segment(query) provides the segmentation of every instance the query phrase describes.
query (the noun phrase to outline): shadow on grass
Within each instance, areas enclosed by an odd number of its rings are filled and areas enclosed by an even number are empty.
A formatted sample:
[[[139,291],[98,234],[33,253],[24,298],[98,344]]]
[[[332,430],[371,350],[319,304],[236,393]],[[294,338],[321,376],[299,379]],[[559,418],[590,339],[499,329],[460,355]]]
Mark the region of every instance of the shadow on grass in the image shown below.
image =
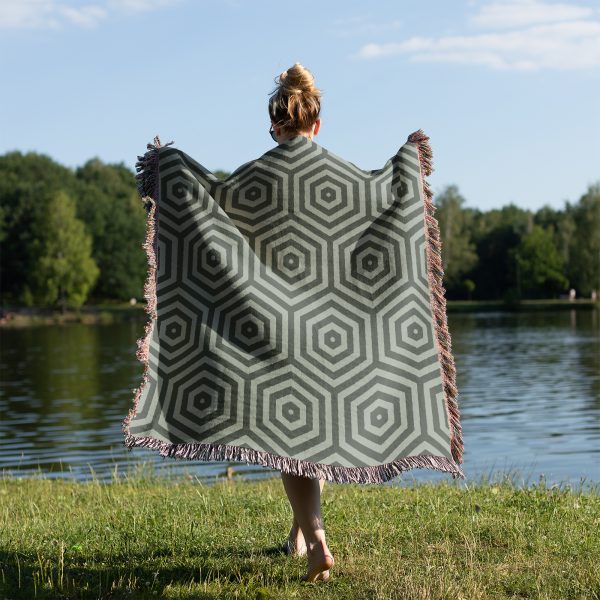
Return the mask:
[[[251,581],[256,574],[257,566],[251,560],[237,562],[236,558],[252,559],[262,555],[281,557],[288,556],[277,546],[248,551],[232,546],[223,546],[207,550],[187,553],[196,565],[192,568],[181,566],[143,566],[157,558],[167,558],[176,556],[169,548],[163,548],[147,553],[130,553],[126,556],[112,555],[111,559],[112,565],[107,565],[102,561],[91,564],[71,564],[68,569],[62,569],[60,563],[22,552],[12,552],[0,551],[0,597],[7,600],[19,599],[80,598],[161,598],[167,585],[180,588],[178,597],[206,600],[223,597],[223,591],[201,591],[201,587],[209,587],[213,584],[228,586],[239,586],[243,593],[239,598],[269,598],[268,590],[261,585],[250,583],[247,587],[244,582]],[[273,584],[277,585],[277,576],[270,575]],[[226,565],[236,565],[232,569]],[[279,583],[285,585],[283,578]]]

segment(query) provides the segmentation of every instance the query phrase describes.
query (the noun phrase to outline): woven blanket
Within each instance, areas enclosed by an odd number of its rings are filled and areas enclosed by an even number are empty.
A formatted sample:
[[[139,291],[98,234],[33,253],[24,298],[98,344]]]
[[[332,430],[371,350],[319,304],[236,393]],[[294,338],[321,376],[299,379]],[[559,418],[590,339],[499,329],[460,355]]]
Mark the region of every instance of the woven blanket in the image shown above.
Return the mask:
[[[144,294],[148,318],[135,355],[145,365],[141,385],[134,390],[133,405],[122,423],[126,446],[156,449],[164,457],[209,461],[233,461],[273,468],[288,473],[337,482],[382,483],[411,468],[431,468],[465,478],[461,468],[463,449],[451,340],[447,325],[439,229],[427,177],[433,170],[428,136],[418,129],[379,170],[363,170],[309,138],[299,135],[278,145],[221,179],[173,143],[162,145],[158,136],[136,163],[138,190],[147,212],[145,247],[148,263]]]

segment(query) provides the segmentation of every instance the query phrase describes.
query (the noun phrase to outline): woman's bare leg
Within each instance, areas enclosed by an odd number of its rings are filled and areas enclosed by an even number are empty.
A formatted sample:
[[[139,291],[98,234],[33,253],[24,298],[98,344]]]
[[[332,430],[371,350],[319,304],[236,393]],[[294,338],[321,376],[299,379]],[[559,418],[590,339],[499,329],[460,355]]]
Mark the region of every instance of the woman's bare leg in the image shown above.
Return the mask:
[[[306,544],[304,536],[298,522],[295,512],[294,511],[292,525],[288,535],[288,539],[293,549],[294,554],[302,556],[306,554]],[[322,492],[325,481],[324,479],[320,479],[320,492]]]
[[[308,581],[314,581],[318,578],[323,578],[325,573],[333,564],[333,559],[326,542],[321,512],[320,499],[321,491],[324,481],[281,472],[284,487],[293,510],[295,518],[304,537],[308,558],[308,569],[304,579]]]

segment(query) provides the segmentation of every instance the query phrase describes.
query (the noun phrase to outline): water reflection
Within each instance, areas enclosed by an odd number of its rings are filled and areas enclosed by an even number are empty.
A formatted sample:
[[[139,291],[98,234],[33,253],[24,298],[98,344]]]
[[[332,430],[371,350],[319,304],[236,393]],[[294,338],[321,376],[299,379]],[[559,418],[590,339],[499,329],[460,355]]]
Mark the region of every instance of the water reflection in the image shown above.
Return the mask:
[[[542,472],[548,482],[578,484],[582,479],[600,482],[600,340],[598,310],[521,312],[449,313],[449,324],[457,370],[458,397],[463,427],[466,482],[499,470],[518,470],[526,481],[537,481]],[[161,458],[156,452],[136,447],[131,453],[124,447],[121,423],[132,403],[133,390],[141,380],[142,366],[135,357],[136,339],[142,335],[143,322],[134,321],[113,325],[91,326],[78,324],[3,330],[0,363],[0,467],[12,475],[23,476],[41,472],[48,477],[73,477],[84,481],[94,476],[104,481],[139,467],[146,460],[156,472],[176,476],[184,471],[207,481],[224,472],[226,464]],[[447,474],[426,470],[413,470],[389,483],[393,485],[452,478]],[[235,470],[249,477],[278,476],[278,472],[262,466],[233,463]]]

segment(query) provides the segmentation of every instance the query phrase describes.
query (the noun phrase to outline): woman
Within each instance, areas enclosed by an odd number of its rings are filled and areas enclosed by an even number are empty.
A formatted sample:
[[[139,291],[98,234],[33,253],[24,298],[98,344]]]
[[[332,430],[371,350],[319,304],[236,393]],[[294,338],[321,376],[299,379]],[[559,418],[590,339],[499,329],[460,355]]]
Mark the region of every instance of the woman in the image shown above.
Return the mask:
[[[143,384],[135,390],[134,404],[123,423],[126,447],[147,447],[173,458],[258,464],[279,470],[295,516],[285,548],[309,559],[304,581],[327,580],[334,561],[328,548],[320,512],[320,497],[324,480],[341,483],[385,483],[407,469],[432,468],[465,478],[461,468],[463,448],[450,337],[446,322],[440,236],[426,177],[432,170],[429,139],[422,130],[415,131],[381,169],[365,171],[313,141],[320,128],[320,94],[309,71],[297,63],[282,74],[268,104],[272,135],[278,145],[221,180],[182,150],[162,145],[158,136],[136,163],[138,188],[148,212],[146,242],[148,270],[144,293],[150,317],[135,354],[144,364]]]
[[[311,582],[319,580],[326,580],[329,576],[329,569],[334,565],[334,559],[327,546],[320,507],[320,497],[324,483],[324,479],[312,479],[281,472],[282,481],[292,507],[294,518],[291,530],[283,549],[290,554],[308,557],[308,570],[302,580]],[[292,67],[280,74],[276,81],[278,85],[271,95],[268,106],[272,126],[271,135],[279,144],[301,134],[311,139],[318,134],[320,127],[320,101],[321,93],[314,85],[314,76],[299,63],[295,63]]]

